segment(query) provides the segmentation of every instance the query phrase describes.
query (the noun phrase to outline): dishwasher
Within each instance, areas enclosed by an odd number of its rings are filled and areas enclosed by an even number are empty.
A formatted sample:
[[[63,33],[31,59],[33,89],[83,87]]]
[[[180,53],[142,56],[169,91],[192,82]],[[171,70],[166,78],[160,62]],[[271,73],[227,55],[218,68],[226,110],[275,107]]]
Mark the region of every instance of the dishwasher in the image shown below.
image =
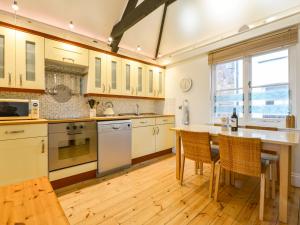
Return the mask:
[[[105,121],[97,123],[98,133],[98,169],[97,176],[100,177],[114,172],[118,170],[130,167],[131,163],[131,139],[132,125],[130,120],[118,120],[114,121]]]

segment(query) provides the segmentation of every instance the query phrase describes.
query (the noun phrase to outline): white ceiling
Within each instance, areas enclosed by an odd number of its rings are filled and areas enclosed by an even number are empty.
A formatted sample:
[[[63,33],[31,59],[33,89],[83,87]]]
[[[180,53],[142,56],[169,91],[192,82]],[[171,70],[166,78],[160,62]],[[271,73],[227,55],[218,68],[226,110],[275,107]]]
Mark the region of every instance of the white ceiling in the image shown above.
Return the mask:
[[[243,25],[267,18],[281,12],[300,5],[300,0],[178,0],[168,7],[160,51],[164,55],[170,53],[182,48],[225,33],[234,29],[238,29]],[[37,0],[17,0],[20,7],[18,14],[39,21],[68,30],[68,23],[72,20],[75,25],[74,33],[75,32],[94,38],[101,40],[107,40],[114,24],[119,21],[126,6],[128,0]],[[142,47],[141,54],[153,57],[155,53],[162,14],[163,6],[162,6],[126,32],[121,40],[120,47],[135,51],[138,44]],[[12,12],[11,5],[13,0],[0,0],[0,10]]]

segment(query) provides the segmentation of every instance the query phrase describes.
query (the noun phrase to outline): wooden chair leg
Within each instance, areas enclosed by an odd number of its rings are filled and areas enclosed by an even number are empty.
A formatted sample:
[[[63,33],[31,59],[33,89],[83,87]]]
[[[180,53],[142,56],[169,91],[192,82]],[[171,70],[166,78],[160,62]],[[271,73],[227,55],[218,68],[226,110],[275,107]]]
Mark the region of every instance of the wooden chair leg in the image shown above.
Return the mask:
[[[265,192],[265,174],[261,174],[260,187],[260,201],[259,214],[259,218],[262,222],[263,221],[264,215],[264,208]]]
[[[266,198],[268,198],[269,200],[270,196],[270,166],[267,166],[265,174],[267,175],[265,175],[266,181],[265,180],[266,184],[265,182],[266,189]]]
[[[272,199],[275,199],[276,191],[276,162],[272,162],[270,166],[271,171],[272,175]]]
[[[203,175],[203,162],[199,162],[200,175]]]
[[[180,176],[180,185],[184,184],[183,183],[184,168],[185,164],[185,157],[183,154],[182,159],[181,173]]]
[[[214,200],[217,201],[218,201],[218,195],[220,183],[220,179],[221,167],[220,163],[217,163],[216,166],[216,174],[215,187]]]
[[[198,172],[199,165],[197,161],[195,161],[195,173],[197,176]]]
[[[213,190],[214,176],[215,166],[215,162],[211,162],[211,170],[210,179],[209,192],[209,196],[211,199]]]

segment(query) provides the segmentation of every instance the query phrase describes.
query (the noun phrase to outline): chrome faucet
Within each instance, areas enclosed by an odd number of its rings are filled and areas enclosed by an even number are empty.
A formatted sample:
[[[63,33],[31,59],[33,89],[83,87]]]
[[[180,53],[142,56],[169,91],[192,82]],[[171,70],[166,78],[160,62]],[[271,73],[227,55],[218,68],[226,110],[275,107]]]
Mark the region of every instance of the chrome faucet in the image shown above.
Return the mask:
[[[139,104],[136,104],[136,115],[139,116],[140,114],[139,108]]]

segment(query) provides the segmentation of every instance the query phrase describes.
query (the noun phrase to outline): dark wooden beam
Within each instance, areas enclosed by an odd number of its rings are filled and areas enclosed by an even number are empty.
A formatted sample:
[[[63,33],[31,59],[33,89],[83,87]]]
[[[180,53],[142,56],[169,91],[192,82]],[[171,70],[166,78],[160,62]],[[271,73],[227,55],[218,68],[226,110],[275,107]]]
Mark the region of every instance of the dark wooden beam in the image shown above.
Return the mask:
[[[133,10],[114,26],[111,35],[114,38],[120,36],[127,30],[133,26],[137,23],[155,10],[162,5],[166,3],[170,4],[174,2],[176,0],[145,0],[141,3]]]
[[[155,54],[155,59],[157,59],[159,52],[160,45],[163,31],[165,20],[167,10],[168,4],[169,3],[165,3],[164,8],[162,19],[160,28],[158,40]]]
[[[126,7],[121,19],[121,21],[132,11],[134,10],[138,2],[138,0],[129,0]],[[122,32],[122,34],[116,37],[115,36],[114,38],[111,33],[111,37],[113,37],[113,42],[112,41],[111,46],[112,52],[113,52],[117,53],[119,48],[118,46],[122,38],[123,34]]]

